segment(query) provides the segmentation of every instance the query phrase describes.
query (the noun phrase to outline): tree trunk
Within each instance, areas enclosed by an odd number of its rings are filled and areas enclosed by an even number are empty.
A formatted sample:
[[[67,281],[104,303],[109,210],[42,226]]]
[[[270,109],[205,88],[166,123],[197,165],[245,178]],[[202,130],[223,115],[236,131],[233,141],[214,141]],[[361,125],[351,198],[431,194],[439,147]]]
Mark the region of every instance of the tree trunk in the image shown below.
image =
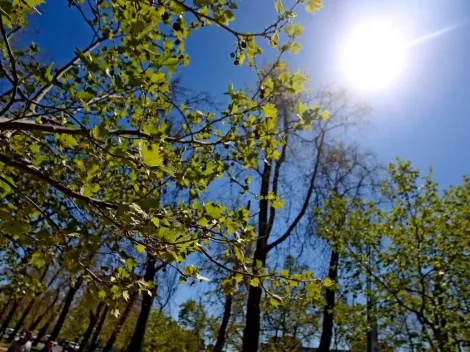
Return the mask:
[[[11,302],[11,298],[9,298],[4,304],[1,310],[0,315],[0,322],[3,321],[3,318],[5,314],[7,311],[8,307],[9,307]]]
[[[268,214],[269,202],[266,197],[269,192],[269,185],[271,170],[270,163],[265,162],[262,178],[260,196],[264,196],[260,201],[260,209],[258,215],[258,237],[253,260],[253,273],[257,272],[256,267],[258,261],[265,267],[268,250],[267,246],[269,233],[268,218]],[[260,304],[262,296],[262,291],[261,287],[250,286],[249,290],[246,317],[246,323],[243,336],[242,352],[257,352],[259,343],[260,325]]]
[[[26,318],[30,312],[36,300],[36,298],[40,296],[42,292],[37,292],[30,301],[17,322],[16,323],[14,329],[14,331],[10,335],[7,340],[7,343],[11,343],[22,326]],[[42,284],[42,282],[46,276],[49,269],[49,265],[47,265],[44,270],[39,280]]]
[[[2,335],[5,333],[6,327],[7,329],[19,305],[20,301],[17,299],[15,299],[11,308],[2,324],[0,328],[0,336],[4,336]]]
[[[8,338],[6,342],[9,343],[13,342],[14,339],[16,335],[22,326],[24,322],[24,321],[31,310],[35,302],[35,298],[32,298],[19,319],[16,323],[13,331]]]
[[[96,313],[93,313],[93,309],[89,311],[89,323],[87,328],[84,334],[78,351],[81,352],[85,351],[88,344],[88,342],[92,334],[98,319],[98,317],[102,308],[104,304],[104,302],[100,302],[100,303],[96,309]]]
[[[137,297],[137,293],[135,292],[131,294],[131,295],[128,302],[127,303],[124,311],[121,315],[118,322],[117,322],[116,326],[112,332],[110,337],[107,342],[105,348],[104,346],[103,352],[110,352],[112,349],[119,334],[129,315],[131,311],[134,304],[135,300]]]
[[[60,291],[58,291],[57,290],[56,295],[52,303],[47,307],[46,308],[43,313],[38,316],[30,325],[28,330],[32,331],[36,330],[37,326],[39,326],[40,323],[58,301],[60,295]]]
[[[50,338],[52,340],[56,340],[59,335],[63,325],[67,316],[75,295],[83,282],[83,278],[79,277],[75,283],[70,289],[65,299],[63,307],[58,319],[52,332]]]
[[[47,331],[53,320],[53,316],[51,316],[51,317],[41,328],[38,333],[36,338],[33,342],[33,346],[37,346],[40,341],[41,343],[42,338],[45,336]]]
[[[322,332],[319,345],[318,352],[330,352],[330,347],[333,333],[334,321],[335,295],[335,289],[326,289],[325,295],[326,303],[323,313]],[[330,260],[328,278],[335,282],[336,282],[337,278],[339,258],[339,253],[333,250],[331,256]]]
[[[36,317],[32,319],[32,322],[28,330],[32,331],[36,329],[36,328],[47,313],[54,305],[57,301],[59,296],[60,291],[58,289],[56,297],[51,305],[49,305],[48,309],[47,307],[43,314],[37,316],[43,304],[43,300],[42,298],[38,305],[39,306],[36,310],[34,316]],[[60,274],[61,270],[57,270],[57,271],[52,277],[49,281],[44,292],[39,292],[41,293],[36,294],[36,298],[40,296],[45,296],[44,294],[49,292],[48,290],[52,285]],[[47,269],[44,273],[42,280],[43,279],[47,273]]]
[[[144,293],[142,299],[141,308],[134,332],[131,341],[126,350],[126,352],[140,352],[141,350],[145,332],[148,319],[153,303],[156,290],[155,288],[152,288],[151,295]],[[156,261],[154,257],[149,256],[147,260],[146,273],[145,271],[144,280],[147,282],[153,282],[157,269],[155,266],[156,265]]]
[[[233,301],[233,296],[231,295],[227,295],[225,299],[224,310],[221,325],[220,325],[217,338],[216,343],[213,349],[213,352],[222,352],[225,342],[226,337],[226,333],[230,318],[231,314],[231,310]]]
[[[103,312],[101,312],[100,320],[99,321],[92,338],[88,352],[92,352],[97,348],[99,336],[102,330],[105,321],[107,316],[107,314],[109,307],[110,306],[106,305],[105,304]],[[99,312],[96,313],[99,314]]]

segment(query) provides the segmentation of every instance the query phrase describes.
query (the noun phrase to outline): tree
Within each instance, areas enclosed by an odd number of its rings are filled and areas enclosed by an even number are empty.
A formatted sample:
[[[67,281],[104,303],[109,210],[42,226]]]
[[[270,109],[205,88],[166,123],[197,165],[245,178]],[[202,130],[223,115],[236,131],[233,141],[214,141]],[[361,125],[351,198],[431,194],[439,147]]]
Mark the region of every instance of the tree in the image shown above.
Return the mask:
[[[150,283],[150,288],[149,292],[144,293],[142,298],[141,307],[138,319],[136,323],[135,330],[130,343],[127,349],[128,352],[135,351],[140,351],[142,346],[145,333],[146,329],[147,321],[151,311],[154,300],[155,295],[157,291],[153,282],[154,279],[157,272],[165,267],[166,264],[161,264],[157,267],[156,260],[153,256],[149,256],[147,260],[146,265],[145,274],[143,278],[146,282]]]
[[[149,333],[145,335],[145,338],[143,346],[143,351],[148,352],[154,351],[171,352],[181,351],[186,352],[195,352],[200,351],[199,346],[197,343],[197,336],[192,333],[181,328],[175,321],[168,317],[157,311],[155,311],[150,314],[148,328]]]
[[[103,347],[103,352],[110,352],[112,349],[123,327],[126,322],[137,297],[136,291],[132,292],[128,301],[120,317],[112,331],[110,336],[104,348]]]
[[[266,343],[263,349],[267,351],[291,352],[298,351],[299,348],[307,345],[313,341],[320,326],[313,317],[318,313],[318,308],[315,307],[314,301],[302,299],[302,297],[307,296],[309,287],[302,283],[300,283],[291,290],[285,285],[281,285],[271,288],[270,293],[283,298],[284,302],[265,308],[263,315],[263,334],[265,337]],[[307,271],[307,266],[299,264],[292,255],[288,255],[285,259],[280,272],[282,276],[301,274]],[[289,291],[289,296],[285,296],[285,291]]]
[[[272,160],[267,156],[259,163],[263,166],[259,170],[255,169],[259,177],[256,183],[259,187],[258,198],[259,202],[257,226],[257,240],[253,258],[253,272],[263,272],[267,264],[269,253],[279,248],[304,226],[312,208],[321,200],[321,196],[332,190],[332,186],[325,181],[327,177],[322,170],[329,164],[327,158],[332,148],[343,149],[339,144],[338,139],[348,127],[358,122],[369,109],[363,104],[355,104],[350,102],[344,90],[327,88],[318,93],[313,100],[306,95],[302,96],[283,95],[282,90],[277,89],[278,94],[272,98],[277,107],[283,140],[282,144],[276,151],[279,157]],[[254,351],[258,349],[263,288],[262,282],[255,280],[251,286],[248,297],[243,347],[244,352]],[[316,297],[322,282],[315,280],[311,272],[306,272],[296,279],[310,281],[310,298]],[[308,109],[305,100],[314,102]],[[283,207],[289,211],[282,212]]]
[[[50,335],[50,340],[56,340],[58,337],[68,314],[74,298],[77,292],[83,283],[83,279],[84,278],[80,277],[74,280],[73,280],[65,298],[62,308],[56,323]]]
[[[437,183],[429,176],[422,178],[417,170],[412,168],[410,163],[400,161],[389,166],[389,174],[382,184],[380,202],[351,201],[340,246],[358,272],[359,276],[371,281],[373,285],[361,293],[374,301],[373,313],[388,336],[395,336],[395,340],[390,341],[396,348],[407,347],[413,350],[428,349],[438,351],[456,351],[468,347],[468,335],[465,331],[468,324],[468,272],[469,267],[468,254],[461,248],[468,248],[468,210],[466,206],[470,189],[470,181],[466,177],[461,185],[452,187],[440,192]],[[337,214],[340,208],[333,206],[327,208],[331,214]]]
[[[326,285],[324,294],[325,300],[320,341],[318,349],[319,352],[329,352],[333,336],[336,296],[341,286],[340,277],[341,256],[342,250],[341,246],[344,228],[349,206],[350,199],[361,199],[374,194],[375,178],[378,173],[378,167],[372,163],[370,155],[359,153],[357,146],[334,145],[329,147],[325,155],[325,160],[322,164],[322,172],[324,176],[325,189],[327,193],[323,196],[325,199],[320,206],[316,208],[314,224],[316,235],[326,242],[330,247],[331,251],[327,275],[328,285]],[[337,210],[333,213],[327,212],[323,214],[322,209],[328,209],[333,207]],[[333,201],[334,205],[328,203]]]
[[[238,253],[254,236],[254,229],[246,225],[245,212],[230,211],[223,205],[200,199],[213,180],[228,174],[233,164],[252,167],[265,158],[261,201],[258,237],[262,239],[268,224],[269,190],[266,186],[273,161],[283,156],[277,151],[284,143],[283,130],[279,131],[276,107],[271,98],[279,89],[285,96],[296,95],[302,90],[305,79],[301,73],[284,70],[281,55],[301,49],[295,39],[301,34],[301,26],[293,23],[296,7],[304,2],[307,11],[313,13],[322,6],[319,0],[297,0],[287,9],[279,0],[276,4],[277,18],[261,32],[243,33],[231,28],[237,6],[233,1],[195,1],[193,5],[177,0],[158,2],[113,0],[94,2],[69,1],[71,11],[77,11],[89,28],[90,44],[70,54],[70,61],[60,66],[34,59],[40,47],[32,41],[12,48],[11,37],[28,26],[28,17],[39,15],[42,0],[27,0],[1,4],[2,59],[0,67],[3,90],[1,94],[0,131],[1,190],[5,200],[2,206],[1,234],[5,234],[4,248],[29,247],[34,259],[33,264],[39,268],[52,261],[65,265],[72,277],[108,285],[112,299],[119,300],[125,292],[121,284],[129,277],[129,268],[124,264],[128,258],[121,249],[125,245],[132,245],[136,250],[171,266],[184,262],[189,255],[196,253],[212,258],[209,245],[215,240]],[[283,71],[276,80],[258,71],[258,84],[249,95],[229,85],[227,92],[228,107],[219,112],[195,110],[193,104],[177,105],[171,91],[171,76],[190,61],[184,47],[187,36],[207,25],[214,25],[235,39],[234,64],[256,67],[256,59],[263,53],[257,42],[265,38],[280,55],[271,68]],[[91,262],[80,259],[80,251],[87,250],[94,253],[102,248],[111,248],[123,260],[113,268],[113,280],[107,281],[95,272]],[[247,332],[247,343],[258,343],[260,287],[252,285],[247,324],[255,324],[253,340]],[[239,256],[241,275],[264,276],[256,261],[264,266],[267,254],[264,241],[259,241],[252,270]],[[169,204],[161,203],[162,194],[172,188],[188,194],[187,200]],[[52,334],[57,337],[73,298],[74,283]],[[299,105],[298,114],[308,122],[296,124],[307,127],[318,111]],[[200,278],[198,267],[188,266],[181,272],[184,277]],[[246,240],[232,241],[238,233],[246,233]],[[33,235],[38,241],[21,241]],[[280,199],[271,203],[280,205]]]
[[[89,322],[88,326],[83,335],[83,337],[80,343],[79,350],[79,352],[82,352],[86,350],[89,342],[90,337],[91,337],[94,330],[99,317],[101,311],[104,305],[104,302],[99,302],[101,303],[97,306],[96,311],[90,310],[89,313]]]
[[[213,319],[211,318],[201,302],[198,302],[193,299],[189,299],[180,306],[179,317],[178,322],[180,326],[193,333],[195,337],[195,346],[199,346],[200,349],[204,348],[205,344],[206,337],[206,333],[211,330],[209,328],[212,324]]]
[[[3,166],[1,175],[2,189],[8,201],[2,224],[4,234],[10,226],[21,236],[39,231],[30,224],[37,220],[41,226],[41,239],[34,250],[37,258],[55,255],[50,246],[79,238],[88,239],[95,230],[102,229],[110,241],[128,242],[170,263],[181,262],[190,252],[201,252],[208,232],[223,237],[228,235],[202,225],[200,219],[218,220],[230,218],[218,205],[212,204],[193,206],[183,203],[170,209],[154,204],[166,187],[177,187],[190,192],[193,204],[214,179],[221,176],[235,159],[248,163],[252,159],[245,147],[247,140],[262,146],[277,143],[276,136],[267,129],[261,138],[244,132],[265,119],[260,111],[272,116],[272,108],[264,99],[269,93],[267,88],[258,88],[252,98],[230,87],[228,91],[229,105],[217,116],[211,112],[193,111],[192,106],[177,106],[171,96],[171,77],[181,66],[189,64],[189,57],[184,51],[185,38],[205,25],[214,24],[236,39],[235,64],[254,66],[255,58],[262,53],[256,42],[257,38],[269,38],[280,53],[298,50],[292,41],[280,44],[279,32],[293,17],[293,12],[279,8],[279,15],[272,25],[258,33],[242,33],[227,27],[234,19],[235,4],[230,1],[197,2],[192,6],[178,0],[156,3],[139,0],[130,1],[70,2],[71,11],[78,11],[90,29],[91,45],[76,50],[67,63],[61,66],[35,61],[34,56],[40,48],[34,43],[15,49],[10,44],[10,36],[28,26],[28,17],[40,14],[36,8],[43,2],[38,0],[32,3],[22,2],[2,5],[2,83],[8,86],[1,94],[2,102],[0,126],[2,145],[0,160]],[[86,279],[96,279],[90,269],[78,261],[72,270],[86,272]],[[305,7],[312,12],[321,5],[318,1],[309,1]],[[175,240],[189,235],[191,239],[190,245],[181,245]],[[70,219],[82,222],[87,218],[88,227],[75,226]],[[30,205],[17,214],[19,200]],[[223,132],[217,131],[223,122],[230,127]],[[10,245],[22,243],[10,237]],[[64,256],[73,256],[73,252],[65,251]],[[169,229],[173,236],[162,234]],[[235,217],[232,225],[239,227]]]

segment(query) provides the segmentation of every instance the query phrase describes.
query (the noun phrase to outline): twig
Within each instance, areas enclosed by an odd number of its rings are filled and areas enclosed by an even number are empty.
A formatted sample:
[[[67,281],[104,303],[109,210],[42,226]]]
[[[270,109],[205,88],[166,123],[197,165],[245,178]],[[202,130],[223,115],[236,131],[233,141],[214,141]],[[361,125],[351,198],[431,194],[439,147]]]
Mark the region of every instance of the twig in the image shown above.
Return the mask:
[[[25,194],[17,187],[7,179],[4,177],[0,175],[0,179],[4,182],[6,183],[12,188],[19,194],[22,196],[36,208],[56,229],[60,231],[61,230],[59,226],[53,221],[49,214],[45,211],[36,203],[28,196]]]
[[[85,196],[77,192],[73,191],[58,181],[50,177],[45,175],[39,171],[35,168],[25,163],[13,160],[4,155],[0,154],[0,161],[11,167],[29,174],[47,183],[51,186],[57,189],[66,195],[72,198],[79,199],[92,204],[102,207],[107,208],[116,209],[119,207],[115,204],[98,199]]]

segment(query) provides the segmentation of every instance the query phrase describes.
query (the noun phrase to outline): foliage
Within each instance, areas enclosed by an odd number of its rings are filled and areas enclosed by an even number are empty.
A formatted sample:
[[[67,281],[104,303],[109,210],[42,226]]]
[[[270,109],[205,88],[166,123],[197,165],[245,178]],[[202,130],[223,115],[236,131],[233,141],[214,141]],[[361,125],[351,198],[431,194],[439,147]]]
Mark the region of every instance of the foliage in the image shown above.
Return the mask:
[[[156,312],[152,312],[149,318],[147,330],[148,332],[145,337],[143,351],[149,352],[152,351],[165,351],[171,352],[175,351],[194,352],[199,351],[200,342],[199,338],[195,332],[186,330],[179,326],[176,322],[160,313]]]
[[[1,192],[5,200],[1,205],[2,250],[18,246],[32,255],[30,264],[40,268],[50,262],[56,262],[96,285],[95,292],[110,291],[105,298],[117,300],[127,295],[121,286],[129,286],[136,257],[148,255],[172,266],[183,263],[192,252],[211,257],[210,244],[215,239],[236,251],[254,238],[254,228],[245,225],[244,213],[214,202],[202,202],[202,196],[213,181],[227,174],[234,162],[245,167],[254,167],[261,156],[276,159],[283,142],[277,127],[277,110],[270,98],[279,92],[293,96],[302,91],[306,78],[299,72],[289,72],[280,57],[285,53],[298,51],[300,47],[294,40],[301,34],[301,25],[293,22],[296,8],[305,1],[296,0],[288,9],[278,0],[276,20],[260,33],[243,33],[232,29],[237,5],[231,1],[195,1],[193,5],[177,0],[157,2],[113,0],[95,2],[69,1],[70,11],[77,11],[90,28],[91,44],[67,54],[71,60],[62,66],[36,60],[40,48],[32,41],[13,47],[10,42],[14,35],[28,26],[29,16],[40,16],[42,0],[1,1],[2,37],[1,80],[6,87],[1,94],[0,133]],[[280,55],[270,69],[282,72],[274,79],[257,69],[258,85],[251,95],[230,85],[227,90],[227,107],[219,111],[199,109],[196,104],[180,102],[174,94],[174,77],[182,67],[191,64],[185,49],[186,38],[211,24],[235,38],[234,64],[257,68],[257,61],[263,52],[258,42],[266,38]],[[106,247],[118,257],[109,270],[97,270],[89,253],[97,253]],[[306,127],[318,116],[319,108],[302,105],[298,128]],[[200,278],[198,267],[189,267],[180,272],[183,278]],[[311,13],[321,7],[321,1],[309,1],[303,5]],[[165,195],[172,190],[179,190],[178,199],[167,200]],[[273,207],[282,207],[282,199],[272,199]],[[146,291],[145,283],[133,281],[140,289]],[[246,258],[236,255],[244,269]],[[243,231],[245,239],[233,241]]]
[[[418,170],[412,168],[409,162],[400,161],[389,166],[389,176],[382,184],[380,202],[357,200],[348,203],[349,210],[341,236],[336,244],[348,259],[348,265],[354,270],[361,294],[366,296],[374,302],[373,310],[369,313],[377,318],[384,331],[384,335],[393,336],[396,349],[405,345],[413,349],[429,348],[441,351],[451,351],[461,349],[469,344],[466,328],[469,324],[467,309],[469,300],[468,281],[469,266],[468,255],[465,249],[469,247],[468,200],[470,196],[470,180],[465,177],[462,185],[451,187],[441,192],[431,176],[421,177]],[[333,199],[328,203],[327,215],[317,219],[323,222],[323,232],[332,226],[332,219],[344,213],[345,200]],[[363,279],[370,283],[369,287],[360,283]]]

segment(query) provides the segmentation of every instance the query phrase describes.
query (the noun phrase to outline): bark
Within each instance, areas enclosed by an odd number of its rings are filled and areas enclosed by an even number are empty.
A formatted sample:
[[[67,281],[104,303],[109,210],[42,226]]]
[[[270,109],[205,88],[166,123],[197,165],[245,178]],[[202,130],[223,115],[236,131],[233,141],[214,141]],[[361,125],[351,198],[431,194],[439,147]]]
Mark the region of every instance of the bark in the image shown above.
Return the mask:
[[[22,326],[26,318],[30,312],[33,307],[34,303],[36,302],[36,298],[40,296],[42,292],[37,292],[30,301],[17,322],[16,322],[13,333],[11,334],[7,340],[7,343],[11,343]],[[49,265],[47,265],[44,270],[39,280],[42,284],[42,282],[46,276],[49,269]]]
[[[19,305],[20,301],[17,299],[15,299],[7,315],[0,328],[0,336],[4,336],[2,335],[5,333],[6,327],[7,329]]]
[[[126,321],[131,311],[134,304],[135,300],[137,297],[137,293],[133,293],[129,299],[127,303],[123,313],[121,315],[114,329],[103,350],[103,352],[110,352],[112,349],[122,328]]]
[[[32,331],[36,329],[42,319],[47,313],[54,305],[56,303],[59,296],[60,291],[57,291],[57,293],[56,297],[51,305],[49,305],[48,309],[47,307],[43,314],[37,316],[43,304],[45,294],[50,292],[48,290],[52,285],[60,274],[61,270],[57,270],[56,272],[49,281],[46,286],[46,290],[42,292],[36,294],[36,298],[43,296],[39,302],[38,307],[35,311],[34,314],[34,318],[32,318],[32,322],[28,329],[28,330]],[[48,269],[49,268],[47,268],[43,275],[42,279],[40,280],[42,281],[47,273]]]
[[[51,304],[47,307],[46,308],[43,313],[38,316],[30,325],[28,330],[32,331],[36,330],[36,329],[44,318],[58,301],[60,295],[60,291],[57,291],[54,299]]]
[[[258,236],[255,253],[254,252],[253,265],[254,273],[256,273],[255,267],[257,262],[261,262],[262,266],[265,267],[268,250],[267,243],[269,231],[268,220],[268,212],[269,202],[265,197],[269,191],[269,186],[271,170],[271,164],[265,161],[262,179],[260,196],[264,196],[260,201],[260,208],[258,216]],[[262,294],[262,289],[259,287],[250,286],[248,297],[246,316],[246,323],[243,336],[242,352],[255,352],[258,350],[260,327],[260,305]]]
[[[0,312],[0,322],[2,321],[4,316],[7,311],[7,310],[9,307],[11,302],[11,298],[9,298],[4,304],[2,307],[1,311]]]
[[[69,312],[70,307],[73,301],[75,295],[83,282],[83,278],[81,276],[70,289],[65,299],[63,307],[58,319],[52,332],[50,338],[52,340],[56,340],[59,335],[66,318]]]
[[[226,337],[226,333],[230,318],[233,300],[233,296],[231,295],[227,295],[225,299],[224,310],[221,325],[220,325],[217,338],[216,343],[213,349],[213,352],[222,352],[225,342]]]
[[[333,334],[334,320],[335,296],[335,289],[327,289],[325,293],[325,297],[326,303],[323,313],[322,332],[319,345],[318,352],[330,352],[330,347]],[[330,260],[328,278],[335,282],[336,282],[338,273],[339,253],[333,250],[331,256]]]
[[[106,319],[109,307],[110,306],[106,305],[105,304],[103,312],[101,312],[101,315],[97,326],[95,330],[90,344],[90,349],[89,347],[88,352],[92,352],[97,348],[99,341],[98,341],[100,333],[101,333],[104,323]]]
[[[29,303],[25,309],[17,322],[16,322],[13,333],[9,335],[9,336],[6,342],[9,343],[13,342],[14,339],[16,335],[22,326],[24,322],[24,321],[30,312],[35,302],[35,298],[31,299]]]
[[[51,317],[41,328],[38,333],[36,338],[33,342],[33,346],[37,346],[38,344],[46,334],[47,331],[53,320],[53,319],[52,315]]]
[[[434,286],[434,293],[435,297],[437,297],[434,309],[434,328],[433,328],[439,347],[442,352],[450,351],[449,339],[449,335],[446,328],[447,324],[446,318],[442,317],[445,313],[445,309],[443,299],[444,291],[440,282],[436,282]]]
[[[142,299],[141,308],[138,319],[136,323],[134,333],[128,346],[125,352],[140,352],[141,350],[145,332],[148,319],[153,303],[156,290],[155,288],[151,288],[151,295],[144,293]],[[149,256],[147,260],[146,271],[143,279],[147,282],[153,282],[155,276],[158,270],[155,265],[156,265],[156,261],[154,257]]]
[[[86,347],[95,327],[98,320],[98,317],[102,308],[104,304],[105,303],[101,302],[100,303],[96,309],[96,313],[94,313],[92,309],[89,312],[89,323],[87,328],[83,336],[81,343],[80,342],[79,352],[81,352],[85,351]]]

